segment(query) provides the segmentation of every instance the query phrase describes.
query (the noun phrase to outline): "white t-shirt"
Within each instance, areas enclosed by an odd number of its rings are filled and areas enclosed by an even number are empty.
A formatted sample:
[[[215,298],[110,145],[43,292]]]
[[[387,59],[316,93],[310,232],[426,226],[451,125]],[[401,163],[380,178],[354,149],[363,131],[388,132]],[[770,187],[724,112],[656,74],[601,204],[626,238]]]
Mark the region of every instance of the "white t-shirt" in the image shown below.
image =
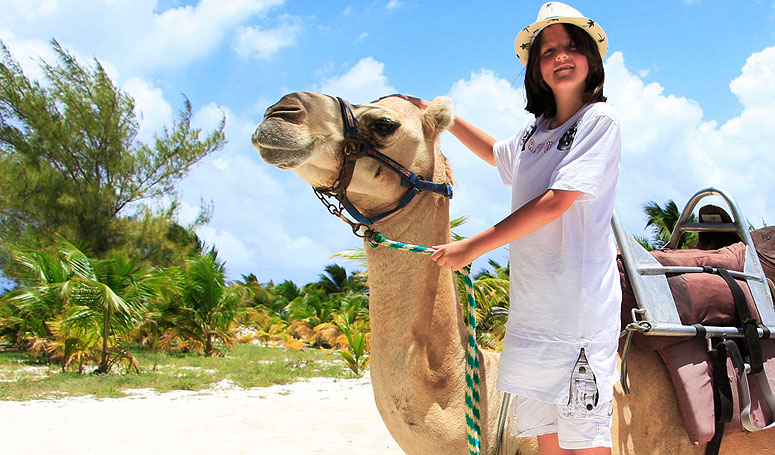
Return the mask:
[[[560,127],[549,130],[551,120],[541,116],[510,138],[496,143],[494,147],[495,160],[504,183],[512,188],[512,210],[516,210],[549,189],[580,191],[581,195],[562,216],[532,233],[510,244],[510,312],[501,355],[497,388],[510,393],[555,403],[567,403],[570,377],[582,347],[596,378],[601,400],[611,400],[617,379],[616,356],[620,326],[621,291],[616,263],[616,248],[610,224],[619,172],[621,145],[618,115],[615,109],[604,103],[594,103],[584,107]]]

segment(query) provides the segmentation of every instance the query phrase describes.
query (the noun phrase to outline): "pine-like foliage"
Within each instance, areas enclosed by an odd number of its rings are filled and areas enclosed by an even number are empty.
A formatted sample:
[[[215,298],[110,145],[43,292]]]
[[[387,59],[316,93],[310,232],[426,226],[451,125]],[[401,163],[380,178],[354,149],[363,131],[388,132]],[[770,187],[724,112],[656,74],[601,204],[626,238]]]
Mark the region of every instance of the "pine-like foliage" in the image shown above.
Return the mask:
[[[53,245],[54,232],[78,241],[79,245],[98,257],[125,242],[119,218],[139,207],[138,202],[173,194],[174,187],[196,162],[224,146],[223,121],[218,129],[200,138],[201,131],[191,126],[192,107],[187,98],[174,124],[155,135],[153,145],[137,140],[139,124],[132,98],[113,84],[100,62],[95,59],[92,65],[82,65],[54,39],[51,44],[58,58],[57,63],[39,62],[44,75],[41,81],[29,78],[0,41],[0,242],[5,245],[23,240],[41,246]],[[0,266],[11,263],[7,254]]]

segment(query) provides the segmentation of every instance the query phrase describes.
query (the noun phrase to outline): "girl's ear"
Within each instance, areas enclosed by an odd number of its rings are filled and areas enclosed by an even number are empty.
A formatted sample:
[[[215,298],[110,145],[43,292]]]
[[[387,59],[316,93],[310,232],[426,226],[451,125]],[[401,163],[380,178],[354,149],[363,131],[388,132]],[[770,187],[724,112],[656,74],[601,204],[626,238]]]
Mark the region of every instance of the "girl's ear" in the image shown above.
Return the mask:
[[[435,98],[423,113],[422,123],[426,136],[436,137],[452,125],[454,118],[452,102],[450,98],[443,96]]]

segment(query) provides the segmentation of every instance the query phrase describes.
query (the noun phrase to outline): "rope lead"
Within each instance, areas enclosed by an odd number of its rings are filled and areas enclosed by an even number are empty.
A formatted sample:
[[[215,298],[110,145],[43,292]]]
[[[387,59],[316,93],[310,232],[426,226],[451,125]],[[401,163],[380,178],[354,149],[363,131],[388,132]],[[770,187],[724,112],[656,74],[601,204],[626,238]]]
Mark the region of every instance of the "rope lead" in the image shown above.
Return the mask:
[[[467,295],[466,316],[465,320],[468,331],[467,338],[467,343],[465,377],[466,384],[465,401],[467,406],[466,421],[469,455],[480,455],[481,437],[480,392],[480,367],[476,337],[476,303],[473,289],[473,285],[468,268],[460,271],[463,276]],[[436,250],[431,248],[398,242],[386,239],[377,231],[367,230],[365,236],[370,247],[375,248],[381,245],[400,250],[422,253],[429,255],[433,254]]]

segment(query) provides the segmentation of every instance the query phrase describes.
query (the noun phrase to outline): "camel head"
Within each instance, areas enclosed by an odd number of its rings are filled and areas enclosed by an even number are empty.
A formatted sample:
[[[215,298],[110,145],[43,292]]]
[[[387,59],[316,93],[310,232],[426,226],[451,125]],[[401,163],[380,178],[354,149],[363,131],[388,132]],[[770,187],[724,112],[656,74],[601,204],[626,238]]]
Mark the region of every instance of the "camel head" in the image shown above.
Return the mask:
[[[316,93],[289,93],[267,109],[262,122],[258,124],[252,136],[253,145],[268,164],[284,169],[291,169],[315,188],[330,188],[340,179],[346,136],[342,111],[337,98]],[[352,106],[360,143],[364,143],[428,181],[439,183],[451,183],[451,172],[439,150],[438,141],[440,133],[451,125],[453,118],[451,101],[445,97],[436,98],[427,109],[422,110],[403,98],[397,96],[384,98],[372,103]],[[361,156],[356,162],[346,192],[351,203],[367,217],[393,209],[407,192],[407,188],[401,185],[401,177],[379,161]]]

